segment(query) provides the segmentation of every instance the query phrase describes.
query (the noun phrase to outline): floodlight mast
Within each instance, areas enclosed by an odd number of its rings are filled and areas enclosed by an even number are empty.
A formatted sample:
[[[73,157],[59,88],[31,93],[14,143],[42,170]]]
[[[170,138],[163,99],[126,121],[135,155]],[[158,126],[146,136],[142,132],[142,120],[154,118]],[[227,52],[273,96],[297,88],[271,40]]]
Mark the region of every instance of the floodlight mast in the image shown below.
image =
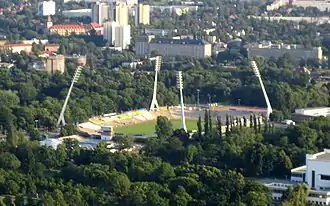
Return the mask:
[[[150,107],[150,111],[154,111],[155,110],[159,111],[160,110],[159,107],[157,99],[157,91],[158,75],[159,70],[160,72],[161,63],[162,59],[161,56],[157,56],[155,59],[155,75],[154,82],[153,95]]]
[[[260,73],[257,65],[255,61],[251,61],[251,66],[255,75],[259,80],[260,85],[262,89],[265,100],[266,101],[267,107],[266,119],[269,120],[269,117],[272,112],[272,108],[266,91],[262,80],[261,78],[261,74]]]
[[[185,130],[187,133],[187,130],[185,120],[184,106],[183,95],[183,82],[182,73],[183,72],[179,71],[177,73],[177,86],[180,92],[180,97],[181,113],[181,128]]]
[[[65,126],[66,122],[65,121],[64,115],[68,102],[68,101],[70,97],[70,95],[72,91],[74,84],[75,83],[77,82],[80,76],[82,68],[81,66],[78,66],[76,70],[73,79],[72,77],[72,81],[67,95],[64,103],[60,114],[58,120],[57,124],[57,128],[59,127],[62,122],[62,126]]]

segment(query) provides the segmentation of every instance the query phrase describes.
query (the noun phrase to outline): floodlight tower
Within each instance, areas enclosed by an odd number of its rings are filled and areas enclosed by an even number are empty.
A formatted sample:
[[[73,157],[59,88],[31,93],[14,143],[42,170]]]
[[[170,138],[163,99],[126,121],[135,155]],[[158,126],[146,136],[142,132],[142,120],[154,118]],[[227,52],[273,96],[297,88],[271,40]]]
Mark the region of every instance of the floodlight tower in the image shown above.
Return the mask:
[[[272,112],[272,108],[266,91],[262,80],[261,78],[261,74],[260,74],[259,70],[255,61],[251,61],[251,66],[255,75],[259,80],[260,85],[262,89],[263,93],[267,106],[267,108],[266,119],[269,120],[269,117]]]
[[[159,106],[157,100],[157,89],[158,77],[158,73],[160,69],[161,65],[161,60],[162,62],[161,56],[157,56],[155,59],[155,73],[154,84],[153,95],[150,107],[150,111],[154,111],[155,110],[159,111]]]
[[[182,73],[183,72],[179,71],[177,73],[177,86],[180,92],[180,97],[181,113],[181,128],[185,130],[187,133],[187,130],[185,120],[184,106],[183,95],[183,82]]]
[[[81,66],[78,66],[76,70],[73,78],[72,79],[71,85],[70,87],[64,103],[60,114],[58,120],[57,125],[57,129],[59,126],[61,122],[63,127],[64,125],[65,127],[66,122],[65,121],[64,115],[70,95],[72,91],[74,84],[75,83],[77,82],[80,76],[82,68]]]

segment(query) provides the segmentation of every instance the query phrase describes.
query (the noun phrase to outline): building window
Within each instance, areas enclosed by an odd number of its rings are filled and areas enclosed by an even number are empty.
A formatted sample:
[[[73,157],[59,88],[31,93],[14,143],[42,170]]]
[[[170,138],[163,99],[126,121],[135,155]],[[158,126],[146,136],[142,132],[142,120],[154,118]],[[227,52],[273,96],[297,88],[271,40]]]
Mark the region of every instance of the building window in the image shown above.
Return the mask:
[[[330,175],[321,175],[321,179],[324,180],[330,180]]]

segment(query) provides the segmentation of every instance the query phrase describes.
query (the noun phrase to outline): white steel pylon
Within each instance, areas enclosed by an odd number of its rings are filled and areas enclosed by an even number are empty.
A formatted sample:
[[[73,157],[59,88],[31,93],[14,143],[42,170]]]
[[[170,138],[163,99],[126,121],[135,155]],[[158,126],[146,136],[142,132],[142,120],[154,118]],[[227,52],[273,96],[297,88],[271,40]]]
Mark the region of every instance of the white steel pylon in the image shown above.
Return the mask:
[[[78,66],[76,70],[73,79],[72,77],[72,81],[67,95],[64,103],[60,114],[58,118],[57,126],[58,128],[61,122],[63,127],[64,125],[65,127],[66,122],[65,121],[64,115],[67,105],[69,98],[73,88],[74,82],[75,84],[78,80],[81,73],[82,66]]]
[[[267,105],[266,119],[268,122],[269,118],[269,117],[272,112],[272,107],[266,91],[262,80],[261,77],[258,67],[255,61],[251,61],[251,66],[253,70],[254,73],[259,80],[260,85],[262,89],[265,100]]]
[[[155,75],[154,82],[153,95],[150,107],[150,111],[154,111],[155,110],[159,111],[159,106],[157,100],[157,89],[158,77],[158,73],[160,70],[161,64],[161,60],[162,62],[161,56],[157,56],[155,59]]]
[[[187,133],[187,130],[185,120],[184,106],[183,93],[183,82],[182,73],[183,72],[179,71],[177,73],[177,86],[180,92],[180,97],[181,113],[181,128],[185,130]]]

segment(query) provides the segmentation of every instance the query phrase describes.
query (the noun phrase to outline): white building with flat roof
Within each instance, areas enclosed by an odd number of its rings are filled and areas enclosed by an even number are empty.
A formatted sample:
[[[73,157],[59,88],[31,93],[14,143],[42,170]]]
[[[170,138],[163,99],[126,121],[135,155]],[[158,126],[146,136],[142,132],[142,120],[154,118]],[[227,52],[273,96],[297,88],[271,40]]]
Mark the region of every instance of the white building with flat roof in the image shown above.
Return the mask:
[[[43,1],[38,4],[38,12],[40,16],[44,16],[55,15],[56,11],[56,6],[55,1]]]
[[[330,107],[318,107],[314,108],[307,108],[295,109],[295,114],[303,115],[308,116],[318,117],[319,116],[323,116],[325,117],[330,115]]]
[[[311,188],[310,193],[307,199],[308,201],[317,205],[330,205],[330,149],[323,149],[325,151],[314,154],[306,154],[306,165],[295,168],[291,170],[291,177],[289,181],[273,180],[262,180],[265,186],[271,189],[272,193],[272,198],[275,200],[281,200],[283,193],[287,190],[289,186],[295,187],[298,184],[307,184]]]

